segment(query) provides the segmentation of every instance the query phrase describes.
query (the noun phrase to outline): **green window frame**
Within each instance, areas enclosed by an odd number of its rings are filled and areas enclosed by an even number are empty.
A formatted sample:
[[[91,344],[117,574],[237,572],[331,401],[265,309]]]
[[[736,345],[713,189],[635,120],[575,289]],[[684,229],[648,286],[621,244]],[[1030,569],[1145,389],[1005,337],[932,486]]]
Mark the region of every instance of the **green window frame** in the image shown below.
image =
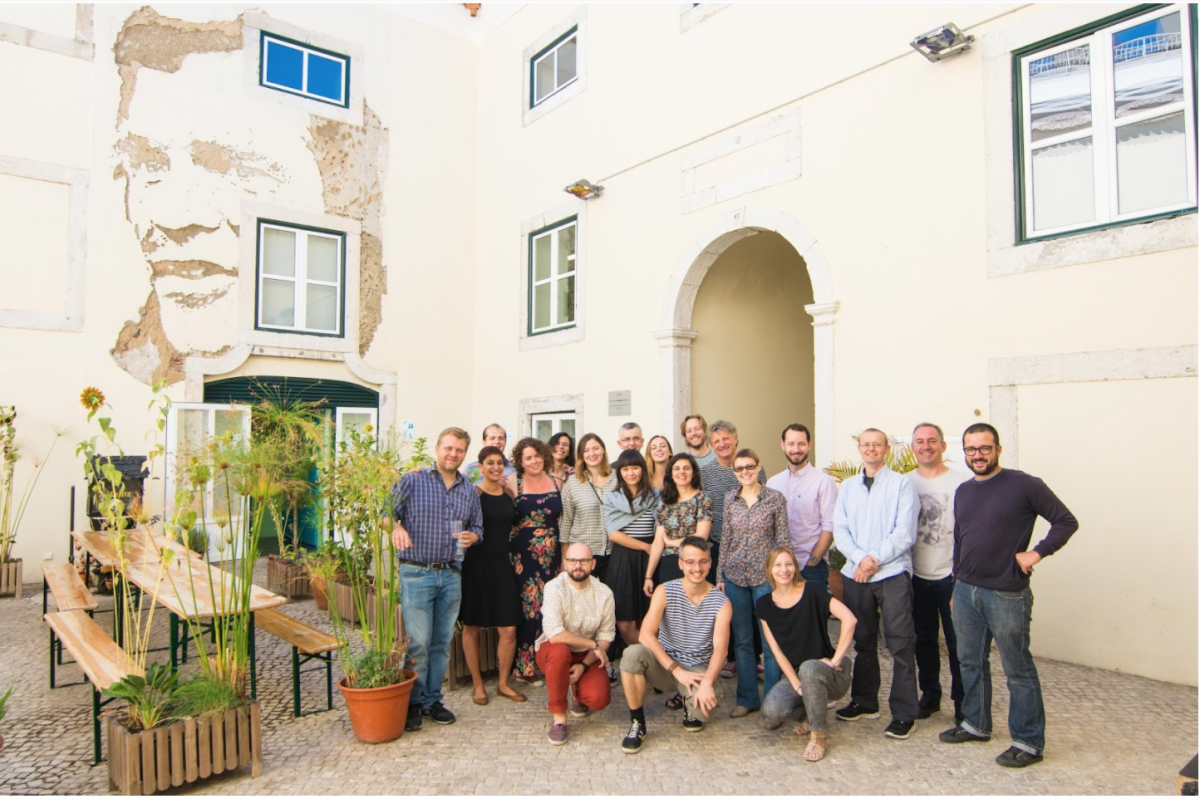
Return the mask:
[[[1196,212],[1197,106],[1196,98],[1197,30],[1195,5],[1143,4],[1012,52],[1016,241],[1025,243]],[[1134,180],[1150,162],[1154,158],[1174,157],[1181,169],[1161,172],[1172,180]],[[1091,204],[1086,193],[1090,181]]]
[[[575,26],[534,55],[529,61],[529,109],[535,107],[578,80],[578,26]]]
[[[528,234],[528,335],[532,336],[573,327],[576,323],[576,290],[577,286],[576,251],[578,236],[577,216],[573,216]]]

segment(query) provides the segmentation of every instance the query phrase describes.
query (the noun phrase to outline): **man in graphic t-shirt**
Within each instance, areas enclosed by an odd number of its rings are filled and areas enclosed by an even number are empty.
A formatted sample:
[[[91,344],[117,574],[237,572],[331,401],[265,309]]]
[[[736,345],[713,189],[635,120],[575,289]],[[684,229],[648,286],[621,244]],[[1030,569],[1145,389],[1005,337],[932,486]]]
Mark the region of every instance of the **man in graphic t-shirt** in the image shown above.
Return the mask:
[[[913,566],[913,615],[916,638],[915,651],[920,696],[918,718],[926,718],[939,711],[943,692],[940,680],[939,625],[944,632],[948,651],[951,682],[951,698],[954,704],[956,723],[961,721],[962,683],[957,652],[957,642],[950,611],[950,601],[955,587],[952,573],[954,509],[954,495],[959,484],[970,479],[969,475],[949,469],[943,460],[947,447],[942,429],[936,424],[924,422],[914,427],[911,448],[919,467],[908,475],[921,501],[916,540],[911,551]]]

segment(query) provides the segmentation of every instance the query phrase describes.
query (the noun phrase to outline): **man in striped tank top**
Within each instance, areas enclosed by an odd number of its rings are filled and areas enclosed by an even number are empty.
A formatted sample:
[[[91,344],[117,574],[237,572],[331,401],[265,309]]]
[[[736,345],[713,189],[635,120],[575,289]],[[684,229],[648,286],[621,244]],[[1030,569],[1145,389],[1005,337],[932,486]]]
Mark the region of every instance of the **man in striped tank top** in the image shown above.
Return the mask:
[[[685,696],[683,726],[689,732],[699,731],[705,726],[696,711],[707,717],[720,701],[721,690],[718,678],[728,650],[732,608],[727,597],[705,580],[712,565],[708,540],[691,535],[681,543],[679,563],[685,577],[665,583],[656,588],[640,630],[639,643],[627,649],[620,662],[623,690],[630,712],[630,728],[620,747],[626,754],[639,752],[647,731],[643,703],[647,685],[666,692],[677,692]]]

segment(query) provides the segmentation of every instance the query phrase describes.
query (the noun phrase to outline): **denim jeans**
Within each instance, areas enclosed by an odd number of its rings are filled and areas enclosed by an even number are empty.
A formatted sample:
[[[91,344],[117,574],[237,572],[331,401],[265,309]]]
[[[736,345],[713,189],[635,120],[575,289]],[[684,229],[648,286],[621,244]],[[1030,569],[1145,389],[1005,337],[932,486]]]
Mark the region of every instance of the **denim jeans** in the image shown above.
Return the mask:
[[[944,634],[947,646],[951,680],[951,699],[957,706],[962,700],[963,694],[962,681],[957,650],[957,639],[950,611],[950,601],[953,595],[955,581],[952,575],[939,580],[926,580],[915,575],[912,579],[913,591],[913,612],[916,640],[916,659],[919,689],[922,694],[940,700],[943,694],[940,678],[939,624]]]
[[[409,705],[424,709],[443,698],[441,687],[449,661],[452,638],[459,611],[461,596],[461,572],[456,569],[434,569],[400,563],[401,606],[405,630],[410,637],[408,656],[412,668],[417,674]]]
[[[801,570],[800,575],[805,581],[812,582],[822,585],[827,592],[829,589],[829,565],[827,561],[823,560],[814,566],[806,566]]]
[[[907,572],[903,572],[876,582],[858,583],[849,578],[844,581],[844,602],[857,619],[854,635],[856,654],[854,662],[851,695],[852,701],[873,712],[879,709],[878,695],[881,683],[877,646],[881,617],[884,642],[893,658],[893,674],[889,703],[893,718],[903,721],[914,721],[919,713],[915,668],[915,635],[913,625],[911,579]]]
[[[989,659],[991,642],[995,640],[1010,693],[1008,724],[1013,746],[1036,755],[1042,754],[1045,746],[1045,714],[1039,677],[1029,649],[1033,595],[1029,588],[1019,591],[999,591],[972,586],[959,581],[954,590],[953,620],[958,637],[958,651],[964,691],[962,710],[964,717],[963,728],[977,735],[990,736],[992,731],[991,705],[992,685]]]
[[[737,670],[737,705],[753,710],[760,708],[760,702],[757,678],[757,662],[754,646],[754,631],[758,622],[754,610],[754,605],[760,597],[771,593],[771,587],[766,583],[745,587],[727,580],[724,584],[725,592],[732,606],[731,632]],[[768,646],[763,651],[764,669],[764,693],[768,692],[781,679],[781,672]]]
[[[782,679],[769,691],[765,693],[762,709],[764,720],[781,724],[791,716],[797,720],[807,718],[810,731],[820,732],[826,729],[828,703],[842,698],[850,688],[852,671],[851,661],[848,655],[841,660],[841,671],[837,671],[820,660],[809,660],[802,663],[797,673],[801,686],[802,695],[796,692],[789,682]]]

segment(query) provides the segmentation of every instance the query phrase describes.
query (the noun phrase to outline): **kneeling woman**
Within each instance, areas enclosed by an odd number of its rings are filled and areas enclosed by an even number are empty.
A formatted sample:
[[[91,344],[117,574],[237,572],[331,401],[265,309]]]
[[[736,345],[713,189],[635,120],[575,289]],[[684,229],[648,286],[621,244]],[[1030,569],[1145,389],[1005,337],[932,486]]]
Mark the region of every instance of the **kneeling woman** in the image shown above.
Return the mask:
[[[856,617],[842,602],[834,598],[818,584],[809,585],[801,576],[792,551],[778,546],[769,553],[766,563],[766,578],[773,592],[758,599],[756,610],[762,625],[764,642],[768,644],[782,673],[782,679],[767,693],[762,708],[764,727],[774,730],[796,711],[799,722],[794,730],[798,734],[809,733],[810,740],[802,756],[813,763],[823,758],[827,748],[826,721],[828,703],[845,695],[851,686],[851,661],[847,656],[856,624]],[[828,620],[831,614],[840,620],[840,632],[836,650],[829,637]]]

